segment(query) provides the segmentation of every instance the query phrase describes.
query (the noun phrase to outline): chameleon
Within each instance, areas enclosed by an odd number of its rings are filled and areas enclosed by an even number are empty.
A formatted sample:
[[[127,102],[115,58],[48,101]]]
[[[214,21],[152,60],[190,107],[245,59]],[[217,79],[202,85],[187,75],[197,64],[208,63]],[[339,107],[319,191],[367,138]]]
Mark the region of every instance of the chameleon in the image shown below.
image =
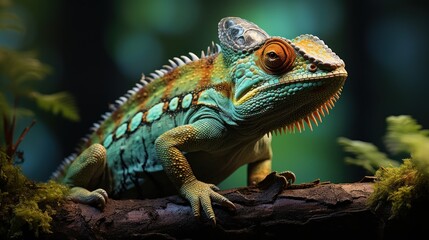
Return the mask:
[[[283,37],[271,36],[253,22],[237,17],[224,17],[218,23],[219,44],[212,43],[200,57],[190,51],[189,56],[175,57],[160,69],[147,76],[143,74],[141,80],[130,90],[116,101],[114,106],[102,116],[100,121],[95,123],[76,151],[65,159],[50,177],[71,187],[68,197],[73,201],[104,208],[109,197],[118,199],[137,198],[153,198],[179,194],[189,202],[194,216],[199,217],[204,213],[212,222],[217,223],[212,204],[216,203],[233,211],[237,208],[232,202],[218,192],[218,184],[243,165],[247,165],[247,181],[249,185],[259,184],[272,171],[271,166],[272,154],[271,141],[273,133],[290,133],[303,131],[306,125],[312,130],[313,124],[318,125],[340,97],[347,75],[344,61],[338,56],[319,38],[310,34],[303,34],[291,40]],[[295,181],[295,174],[286,170],[283,175],[290,182]]]

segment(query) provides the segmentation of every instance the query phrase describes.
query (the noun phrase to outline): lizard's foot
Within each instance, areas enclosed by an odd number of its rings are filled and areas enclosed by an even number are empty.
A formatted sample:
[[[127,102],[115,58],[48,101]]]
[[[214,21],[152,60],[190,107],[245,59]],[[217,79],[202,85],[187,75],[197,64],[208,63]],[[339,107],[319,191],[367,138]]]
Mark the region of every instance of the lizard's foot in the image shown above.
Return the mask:
[[[296,176],[293,172],[289,171],[282,171],[284,172],[280,172],[279,175],[285,177],[288,183],[287,186],[289,186],[295,182],[296,180]]]
[[[217,224],[216,223],[214,211],[212,205],[212,201],[220,204],[226,207],[231,211],[235,211],[236,209],[235,205],[225,197],[215,191],[220,190],[216,186],[212,184],[208,184],[197,180],[193,180],[193,181],[183,184],[180,190],[181,195],[187,199],[190,203],[192,208],[193,214],[196,218],[200,218],[200,209],[202,208],[205,213],[210,220],[213,225]]]
[[[105,207],[108,198],[108,194],[105,190],[100,188],[92,191],[87,190],[87,189],[79,187],[73,187],[70,192],[67,198],[75,202],[81,203],[97,207],[97,208],[102,209]]]
[[[296,178],[295,174],[293,172],[289,171],[280,172],[280,173],[273,171],[265,177],[265,179],[258,183],[257,186],[262,189],[266,189],[274,183],[274,182],[279,181],[279,180],[284,182],[285,189],[295,182]]]

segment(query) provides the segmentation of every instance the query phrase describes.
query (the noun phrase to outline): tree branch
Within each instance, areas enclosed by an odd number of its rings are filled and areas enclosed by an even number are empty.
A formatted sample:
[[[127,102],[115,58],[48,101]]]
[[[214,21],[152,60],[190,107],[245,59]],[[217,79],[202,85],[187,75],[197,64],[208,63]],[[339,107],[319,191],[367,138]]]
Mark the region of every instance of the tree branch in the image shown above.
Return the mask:
[[[371,211],[366,204],[368,197],[373,192],[373,183],[362,182],[349,184],[317,184],[312,186],[296,187],[289,189],[283,189],[284,182],[277,180],[264,189],[249,187],[222,191],[220,192],[236,204],[237,211],[232,213],[218,205],[214,205],[217,219],[217,226],[211,226],[207,218],[195,219],[187,202],[178,196],[172,196],[158,199],[136,200],[114,200],[110,199],[106,207],[102,212],[92,207],[71,202],[67,202],[54,220],[53,233],[44,237],[48,239],[220,239],[284,239],[295,236],[313,239],[324,237],[332,239],[382,239],[386,237],[385,230],[386,224],[384,215]]]

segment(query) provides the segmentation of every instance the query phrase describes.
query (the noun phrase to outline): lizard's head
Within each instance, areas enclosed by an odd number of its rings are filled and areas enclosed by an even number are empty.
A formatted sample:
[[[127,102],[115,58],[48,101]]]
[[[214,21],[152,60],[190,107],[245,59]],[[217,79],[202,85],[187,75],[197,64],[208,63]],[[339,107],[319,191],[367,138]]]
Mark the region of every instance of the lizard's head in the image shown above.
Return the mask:
[[[271,37],[263,30],[254,24],[243,19],[235,17],[223,18],[219,23],[219,36],[225,60],[230,69],[230,75],[233,80],[233,88],[232,99],[234,110],[232,117],[242,125],[249,125],[248,130],[263,133],[280,129],[294,131],[295,127],[299,131],[304,128],[304,121],[311,128],[311,120],[316,124],[321,121],[320,115],[325,115],[338,99],[347,75],[344,62],[320,39],[312,35],[302,35],[290,40],[280,37]]]

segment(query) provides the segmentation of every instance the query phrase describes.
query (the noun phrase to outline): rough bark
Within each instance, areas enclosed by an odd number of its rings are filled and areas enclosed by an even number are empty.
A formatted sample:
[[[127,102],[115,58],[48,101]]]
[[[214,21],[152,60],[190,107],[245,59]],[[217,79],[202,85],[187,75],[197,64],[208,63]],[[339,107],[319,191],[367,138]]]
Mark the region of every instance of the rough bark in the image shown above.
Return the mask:
[[[136,200],[109,200],[105,209],[100,211],[92,207],[71,202],[67,202],[54,220],[53,233],[45,236],[49,239],[272,239],[296,237],[314,238],[327,237],[331,239],[383,239],[385,224],[383,217],[371,211],[366,204],[366,200],[373,190],[373,183],[330,184],[300,185],[284,189],[284,182],[277,179],[259,187],[239,188],[221,192],[237,205],[237,211],[232,213],[220,206],[215,205],[217,224],[213,227],[204,216],[200,219],[194,219],[189,204],[177,195],[158,199]]]

